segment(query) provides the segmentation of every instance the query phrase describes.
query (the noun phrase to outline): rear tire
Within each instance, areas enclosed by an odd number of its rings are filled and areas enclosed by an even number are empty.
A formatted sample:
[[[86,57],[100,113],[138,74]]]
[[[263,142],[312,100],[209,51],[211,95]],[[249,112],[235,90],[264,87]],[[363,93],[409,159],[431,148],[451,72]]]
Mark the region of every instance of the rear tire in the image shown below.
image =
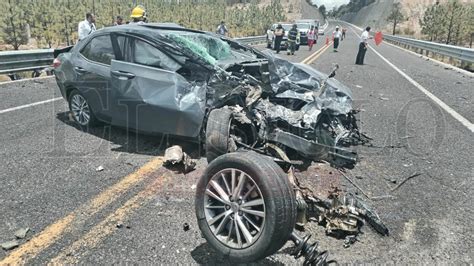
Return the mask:
[[[84,127],[92,127],[98,124],[98,121],[95,116],[90,106],[88,101],[84,95],[80,93],[77,89],[73,89],[69,96],[68,100],[69,108],[72,114],[73,119],[79,126]]]
[[[253,152],[237,152],[223,155],[210,163],[204,174],[200,179],[197,188],[195,203],[196,214],[199,227],[204,237],[212,248],[232,262],[245,263],[257,261],[275,253],[288,241],[296,223],[296,207],[295,192],[290,184],[287,176],[279,166],[269,158]],[[240,181],[243,180],[242,190],[238,190]],[[235,179],[234,186],[231,182],[233,175]],[[236,193],[232,188],[238,189]],[[238,231],[234,228],[240,227]]]

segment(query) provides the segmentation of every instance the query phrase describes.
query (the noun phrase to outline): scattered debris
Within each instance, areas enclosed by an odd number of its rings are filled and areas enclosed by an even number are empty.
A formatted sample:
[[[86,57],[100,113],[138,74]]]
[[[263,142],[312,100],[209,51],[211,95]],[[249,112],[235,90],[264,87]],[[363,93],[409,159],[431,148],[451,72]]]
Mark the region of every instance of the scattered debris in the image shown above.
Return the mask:
[[[358,241],[357,236],[353,235],[348,235],[350,236],[346,236],[344,240],[344,248],[348,248],[349,247]]]
[[[105,168],[101,165],[95,169],[97,173],[98,172],[102,172],[104,169]]]
[[[197,186],[196,184],[193,184],[191,187],[192,190],[195,190]]]
[[[14,234],[17,239],[21,239],[25,238],[28,232],[29,232],[29,228],[21,228],[17,230],[16,230]]]
[[[122,223],[118,223],[117,225],[116,223],[116,228],[120,228],[119,229],[123,227],[123,224]]]
[[[366,192],[355,183],[347,176],[345,175],[343,171],[339,170],[339,171],[346,180],[348,181],[360,191],[368,198],[370,198]]]
[[[168,167],[179,167],[182,172],[187,173],[195,169],[196,163],[195,159],[194,161],[191,157],[184,152],[183,151],[181,146],[177,145],[171,147],[166,149],[164,159],[164,165]]]
[[[422,174],[420,173],[416,173],[416,172],[414,173],[405,179],[401,182],[395,187],[391,190],[392,192],[396,190],[406,182],[411,179],[420,175]]]
[[[185,232],[190,230],[190,225],[188,223],[184,223],[183,225],[183,229]]]
[[[375,196],[370,198],[370,199],[375,201],[377,200],[390,199],[394,199],[397,197],[390,195],[384,195],[380,196]]]
[[[355,86],[358,88],[364,88],[362,86],[358,85]]]
[[[389,101],[389,98],[383,97],[379,97],[379,99],[385,101]]]
[[[16,240],[10,240],[12,241],[7,241],[0,244],[0,245],[3,249],[7,251],[10,250],[11,250],[19,246],[21,244]]]
[[[412,136],[407,136],[409,135],[402,137],[399,139],[404,139],[415,138]]]

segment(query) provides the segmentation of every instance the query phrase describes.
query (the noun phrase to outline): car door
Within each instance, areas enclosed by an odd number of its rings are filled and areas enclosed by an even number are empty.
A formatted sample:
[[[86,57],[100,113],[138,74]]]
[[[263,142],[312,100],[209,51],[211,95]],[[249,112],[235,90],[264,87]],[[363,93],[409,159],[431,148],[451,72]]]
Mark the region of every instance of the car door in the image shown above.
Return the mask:
[[[110,120],[111,113],[112,111],[110,107],[110,68],[111,60],[115,59],[115,52],[111,40],[110,34],[102,34],[94,37],[81,47],[75,61],[74,70],[76,77],[76,81],[74,85],[87,99],[95,115],[102,120]]]
[[[111,71],[111,77],[113,90],[112,94],[114,109],[113,124],[124,126],[148,133],[167,133],[180,136],[195,137],[199,134],[204,116],[205,94],[205,86],[192,85],[182,76],[175,72],[183,66],[162,51],[152,42],[141,38],[128,36],[125,60],[112,60]]]

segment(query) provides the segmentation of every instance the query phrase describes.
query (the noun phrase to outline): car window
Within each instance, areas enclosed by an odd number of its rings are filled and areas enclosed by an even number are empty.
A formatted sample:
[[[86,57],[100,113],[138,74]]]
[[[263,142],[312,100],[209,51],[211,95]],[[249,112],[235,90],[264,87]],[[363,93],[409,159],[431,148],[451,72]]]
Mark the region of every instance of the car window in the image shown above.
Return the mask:
[[[161,51],[150,44],[144,41],[138,40],[140,39],[135,39],[134,44],[133,62],[137,64],[153,67],[162,68],[167,70],[174,71],[178,70],[182,66]]]
[[[98,62],[103,64],[110,65],[112,59],[115,59],[115,56],[111,41],[110,35],[102,35],[94,38],[81,50],[81,54],[88,59],[92,61]]]

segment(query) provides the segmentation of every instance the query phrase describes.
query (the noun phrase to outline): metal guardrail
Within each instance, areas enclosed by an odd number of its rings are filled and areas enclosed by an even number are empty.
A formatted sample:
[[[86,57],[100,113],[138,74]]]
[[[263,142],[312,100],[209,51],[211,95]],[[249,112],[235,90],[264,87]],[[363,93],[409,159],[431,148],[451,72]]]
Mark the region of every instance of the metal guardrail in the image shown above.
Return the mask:
[[[474,63],[474,49],[472,49],[450,45],[443,44],[415,39],[403,37],[398,36],[384,35],[384,40],[396,43],[398,45],[406,45],[426,51],[457,59],[463,61],[463,62]]]
[[[36,50],[8,51],[4,52],[0,52],[0,74],[6,74],[24,71],[28,71],[50,67],[53,61],[53,49],[38,49]]]
[[[47,68],[51,67],[54,58],[53,53],[54,49],[39,49],[35,50],[9,51],[0,52],[0,74],[10,74],[18,72],[38,70]],[[262,36],[255,36],[239,38],[234,39],[238,41],[247,44],[254,44],[266,41],[266,36],[264,35]]]

